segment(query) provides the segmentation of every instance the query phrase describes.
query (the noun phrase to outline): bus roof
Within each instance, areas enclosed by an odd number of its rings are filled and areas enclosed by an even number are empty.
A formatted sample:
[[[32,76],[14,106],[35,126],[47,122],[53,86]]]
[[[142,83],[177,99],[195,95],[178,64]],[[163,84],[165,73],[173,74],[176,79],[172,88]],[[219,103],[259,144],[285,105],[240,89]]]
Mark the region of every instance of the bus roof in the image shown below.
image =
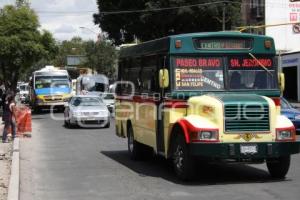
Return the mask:
[[[53,66],[47,66],[43,68],[32,73],[36,76],[47,76],[51,75],[64,76],[68,76],[68,72],[67,70],[63,70],[56,68]]]
[[[83,79],[88,80],[86,81],[91,81],[99,83],[108,84],[109,84],[109,80],[108,77],[104,76],[106,75],[100,74],[86,74],[88,75],[82,75],[80,76],[76,79],[78,83],[79,82]]]
[[[162,54],[182,54],[205,53],[224,53],[225,49],[219,50],[207,50],[192,48],[190,47],[194,47],[193,39],[197,38],[233,38],[246,38],[253,39],[254,43],[255,49],[231,50],[226,49],[226,53],[244,53],[265,54],[269,54],[276,55],[274,42],[272,38],[267,36],[237,32],[235,31],[223,31],[221,32],[211,32],[191,33],[175,35],[170,36],[153,40],[136,45],[130,47],[124,48],[120,50],[120,58],[132,57],[136,57],[149,55]],[[272,43],[272,47],[266,50],[264,46],[266,40],[270,40]],[[182,42],[182,48],[176,48],[175,44],[178,39]]]

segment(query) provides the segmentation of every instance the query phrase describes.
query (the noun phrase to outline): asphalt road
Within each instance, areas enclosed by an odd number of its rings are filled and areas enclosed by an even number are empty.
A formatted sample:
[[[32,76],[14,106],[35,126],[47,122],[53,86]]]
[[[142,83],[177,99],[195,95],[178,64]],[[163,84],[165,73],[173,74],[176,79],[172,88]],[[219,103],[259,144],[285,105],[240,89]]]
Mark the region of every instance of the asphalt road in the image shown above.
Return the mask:
[[[275,199],[294,200],[300,198],[300,155],[293,155],[292,164],[286,179],[278,181],[270,178],[265,165],[232,165],[224,164],[207,166],[200,169],[195,181],[187,183],[181,182],[177,180],[170,167],[164,159],[157,157],[143,161],[136,162],[129,159],[127,152],[127,139],[118,138],[114,132],[114,122],[112,121],[110,129],[66,129],[63,125],[63,121],[51,119],[49,114],[33,115],[33,129],[32,138],[25,138],[21,140],[21,187],[20,200],[116,200],[120,199],[125,200],[176,199],[180,200],[195,199],[209,199],[232,200]],[[62,117],[62,114],[56,114],[55,117]]]

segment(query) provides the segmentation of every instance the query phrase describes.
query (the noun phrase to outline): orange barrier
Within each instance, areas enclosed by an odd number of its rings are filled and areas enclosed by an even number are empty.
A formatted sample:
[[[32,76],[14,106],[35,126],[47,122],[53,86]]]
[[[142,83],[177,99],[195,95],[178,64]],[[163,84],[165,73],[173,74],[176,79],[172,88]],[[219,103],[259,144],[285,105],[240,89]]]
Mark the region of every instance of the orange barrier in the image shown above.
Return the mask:
[[[28,107],[23,105],[21,106],[17,106],[16,108],[17,126],[17,134],[20,135],[25,133],[32,132],[32,124],[31,113],[31,109]]]
[[[29,107],[22,105],[21,106],[17,106],[15,110],[16,114],[17,122],[17,127],[16,133],[17,131],[17,136],[32,136],[27,134],[32,132],[32,125],[31,110]],[[9,135],[12,132],[11,127],[10,127],[8,131]],[[2,126],[0,131],[3,132],[3,126]]]

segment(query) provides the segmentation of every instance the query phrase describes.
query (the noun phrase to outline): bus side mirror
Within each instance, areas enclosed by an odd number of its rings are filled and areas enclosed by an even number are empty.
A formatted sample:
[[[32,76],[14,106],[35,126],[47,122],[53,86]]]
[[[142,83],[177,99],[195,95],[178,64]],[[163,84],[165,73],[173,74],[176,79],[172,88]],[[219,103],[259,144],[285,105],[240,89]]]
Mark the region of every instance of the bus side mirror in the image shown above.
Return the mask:
[[[284,73],[279,73],[279,87],[282,94],[285,88],[285,77]]]
[[[159,74],[159,84],[160,88],[167,88],[169,85],[169,73],[167,69],[160,69]]]

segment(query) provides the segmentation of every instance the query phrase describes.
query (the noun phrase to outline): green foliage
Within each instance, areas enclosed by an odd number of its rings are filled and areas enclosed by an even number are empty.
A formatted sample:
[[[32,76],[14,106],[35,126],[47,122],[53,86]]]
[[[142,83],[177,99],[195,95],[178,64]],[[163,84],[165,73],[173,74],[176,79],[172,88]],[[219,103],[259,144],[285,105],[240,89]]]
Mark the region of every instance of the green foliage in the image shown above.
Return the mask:
[[[86,44],[87,62],[84,64],[88,67],[95,70],[100,74],[104,74],[109,77],[112,78],[115,71],[115,65],[117,58],[117,53],[114,46],[112,46],[109,42],[105,41],[96,42],[92,41],[88,41]]]
[[[16,7],[19,8],[23,6],[29,7],[30,3],[29,4],[29,0],[16,0]]]
[[[69,55],[73,55],[86,56],[86,61],[80,65],[83,65],[80,67],[87,67],[94,70],[101,74],[105,74],[109,77],[112,77],[115,71],[115,63],[117,58],[117,54],[114,46],[110,43],[105,40],[95,42],[91,40],[89,41],[84,41],[79,37],[75,37],[68,41],[62,41],[59,45],[59,52],[54,60],[54,65],[56,66],[63,67],[67,65],[66,57]]]
[[[85,41],[84,41],[79,37],[75,37],[70,40],[66,40],[59,43],[58,42],[59,49],[58,53],[55,59],[54,60],[54,65],[58,67],[63,67],[67,65],[67,62],[66,57],[69,55],[84,55],[86,54],[85,47]]]
[[[226,4],[220,3],[203,6],[183,7],[177,9],[137,13],[115,14],[106,15],[102,12],[121,11],[144,10],[150,10],[164,8],[176,7],[206,3],[220,2],[220,0],[143,0],[139,1],[123,0],[97,0],[99,14],[94,14],[94,20],[96,24],[100,24],[101,29],[107,32],[116,45],[117,44],[132,42],[135,36],[142,41],[145,41],[169,35],[192,32],[215,31],[222,31],[222,18],[223,8],[225,5],[226,11],[226,25],[228,31],[240,23],[240,4],[241,0],[233,0],[230,2],[236,2]]]
[[[45,57],[50,59],[54,56],[57,50],[54,40],[49,32],[45,31],[41,32],[38,30],[39,26],[38,18],[34,11],[27,6],[18,5],[18,7],[10,6],[6,6],[0,10],[0,66],[1,72],[4,79],[12,84],[13,89],[15,88],[16,84],[20,77],[20,75],[26,73],[34,63]]]

